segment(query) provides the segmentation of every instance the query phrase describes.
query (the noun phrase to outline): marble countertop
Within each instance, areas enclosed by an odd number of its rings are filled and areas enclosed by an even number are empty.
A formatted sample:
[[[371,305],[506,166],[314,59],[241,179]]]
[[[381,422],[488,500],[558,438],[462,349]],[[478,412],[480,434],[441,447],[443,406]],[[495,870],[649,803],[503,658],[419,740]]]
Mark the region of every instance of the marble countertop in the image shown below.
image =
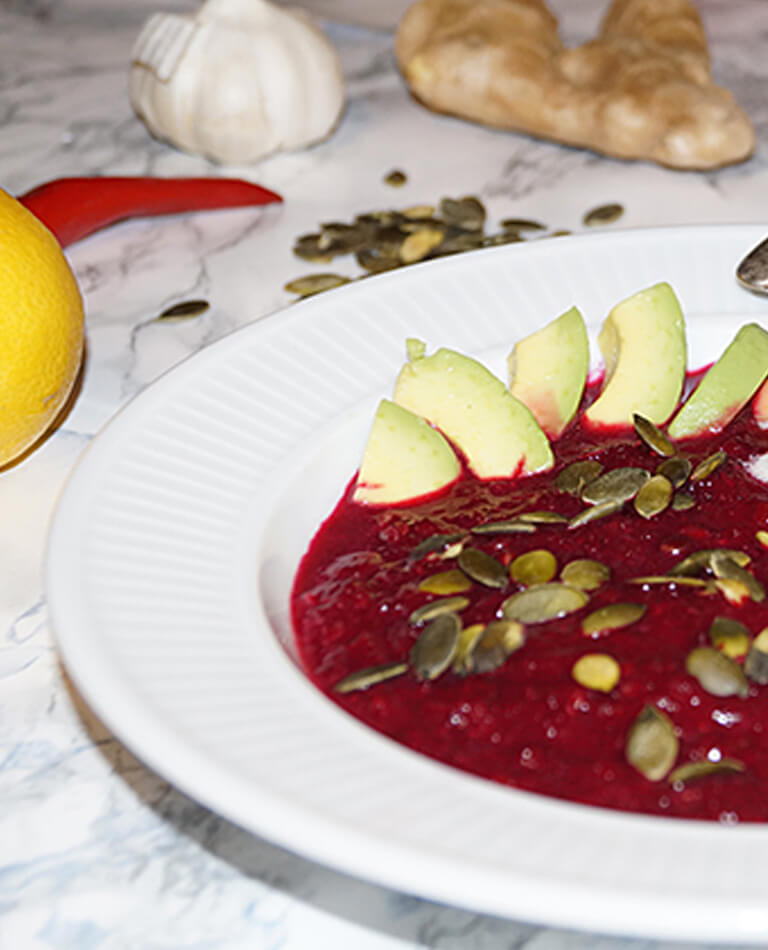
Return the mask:
[[[344,876],[246,833],[185,797],[147,769],[93,715],[59,662],[48,620],[42,573],[47,531],[61,488],[81,453],[117,410],[165,371],[218,338],[291,303],[285,282],[314,268],[292,255],[293,239],[330,219],[347,220],[362,210],[436,202],[440,197],[477,194],[486,204],[491,222],[507,217],[531,217],[578,233],[585,210],[612,201],[625,205],[621,227],[702,223],[762,223],[768,219],[768,19],[765,0],[700,0],[718,80],[733,91],[756,125],[759,148],[749,163],[710,173],[677,172],[642,163],[620,162],[431,114],[410,99],[394,66],[391,32],[324,20],[344,65],[349,105],[332,138],[309,150],[274,156],[251,168],[219,168],[153,140],[129,107],[126,71],[131,47],[152,5],[145,0],[8,0],[0,5],[0,185],[15,194],[62,175],[240,175],[281,192],[284,206],[129,221],[69,247],[67,252],[87,302],[88,361],[81,394],[63,426],[24,462],[0,474],[0,947],[16,950],[150,948],[352,948],[366,950],[412,947],[477,950],[523,947],[539,950],[637,946],[636,942],[552,929],[446,907]],[[601,0],[553,1],[568,37],[581,40],[594,28],[605,5]],[[209,300],[211,310],[195,321],[159,325],[152,320],[165,306],[194,297]],[[393,167],[407,172],[407,183],[396,191],[383,180]],[[171,0],[163,10],[194,9],[183,0]],[[333,268],[354,276],[355,264],[344,261]]]

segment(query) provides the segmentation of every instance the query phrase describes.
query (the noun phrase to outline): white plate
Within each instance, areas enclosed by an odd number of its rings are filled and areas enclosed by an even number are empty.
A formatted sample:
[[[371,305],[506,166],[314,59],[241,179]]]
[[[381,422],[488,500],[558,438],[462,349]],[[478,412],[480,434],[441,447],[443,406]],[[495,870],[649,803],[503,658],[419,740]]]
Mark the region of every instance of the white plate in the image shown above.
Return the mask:
[[[745,320],[768,321],[768,302],[739,289],[733,277],[735,262],[766,233],[762,227],[732,226],[609,232],[502,247],[404,269],[317,296],[225,338],[164,376],[118,415],[87,451],[65,491],[53,525],[47,564],[47,586],[53,625],[67,668],[96,713],[148,764],[195,798],[238,824],[311,858],[388,886],[468,908],[545,923],[628,935],[756,942],[768,940],[768,892],[763,871],[768,845],[768,826],[732,826],[618,814],[521,793],[465,775],[407,751],[351,719],[310,686],[290,658],[289,590],[295,566],[320,521],[328,514],[357,465],[375,401],[390,390],[409,335],[476,354],[504,352],[513,341],[577,303],[593,328],[622,297],[662,279],[673,283],[687,314],[692,365],[712,359]]]

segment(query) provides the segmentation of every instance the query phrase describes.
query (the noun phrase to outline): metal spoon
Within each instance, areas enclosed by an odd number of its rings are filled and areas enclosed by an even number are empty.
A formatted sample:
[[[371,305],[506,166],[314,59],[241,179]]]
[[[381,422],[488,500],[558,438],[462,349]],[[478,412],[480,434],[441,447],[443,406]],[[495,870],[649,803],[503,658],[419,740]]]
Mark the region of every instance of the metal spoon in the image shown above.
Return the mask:
[[[747,254],[737,267],[736,274],[738,281],[747,289],[762,294],[768,294],[768,238],[766,238]]]

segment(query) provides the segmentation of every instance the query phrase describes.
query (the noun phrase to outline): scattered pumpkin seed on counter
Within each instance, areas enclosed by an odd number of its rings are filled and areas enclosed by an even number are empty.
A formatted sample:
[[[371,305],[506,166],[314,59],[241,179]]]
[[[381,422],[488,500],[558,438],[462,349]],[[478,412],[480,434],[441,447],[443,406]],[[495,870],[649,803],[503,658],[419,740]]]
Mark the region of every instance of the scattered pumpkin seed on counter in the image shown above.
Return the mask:
[[[417,263],[423,260],[489,247],[570,234],[568,229],[551,229],[543,222],[522,217],[508,217],[501,220],[498,230],[489,233],[486,229],[488,214],[484,204],[475,194],[458,197],[443,197],[436,203],[417,204],[400,210],[388,209],[360,213],[350,222],[335,221],[319,224],[319,231],[301,235],[294,240],[293,254],[311,263],[328,264],[337,257],[352,255],[366,276]],[[353,279],[336,275],[338,282],[328,280],[316,283],[311,280],[312,275],[305,275],[285,283],[284,289],[302,298],[336,287]],[[623,205],[609,203],[585,212],[582,222],[585,227],[613,224],[624,213]],[[407,172],[393,168],[383,178],[384,184],[397,189],[409,182]]]

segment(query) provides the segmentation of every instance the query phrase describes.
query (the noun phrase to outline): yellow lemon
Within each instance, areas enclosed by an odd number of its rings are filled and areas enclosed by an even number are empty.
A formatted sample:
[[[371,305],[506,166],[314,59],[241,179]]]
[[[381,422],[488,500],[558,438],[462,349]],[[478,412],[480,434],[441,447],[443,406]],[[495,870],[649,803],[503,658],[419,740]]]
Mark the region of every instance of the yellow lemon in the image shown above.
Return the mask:
[[[57,241],[39,220],[10,195],[0,189],[0,468],[18,458],[48,430],[70,395],[82,361],[84,337],[84,313],[82,299],[75,277]]]

